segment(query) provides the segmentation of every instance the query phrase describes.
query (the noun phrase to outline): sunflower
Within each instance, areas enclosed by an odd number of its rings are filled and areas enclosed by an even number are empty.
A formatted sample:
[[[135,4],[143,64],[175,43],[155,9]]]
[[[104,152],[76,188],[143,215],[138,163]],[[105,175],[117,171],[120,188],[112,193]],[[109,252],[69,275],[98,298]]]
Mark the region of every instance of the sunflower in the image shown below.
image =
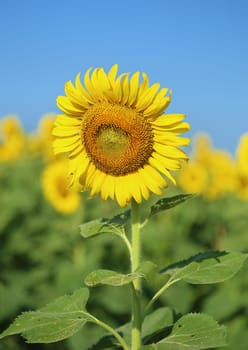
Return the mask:
[[[194,160],[190,161],[182,167],[182,171],[179,173],[178,182],[180,186],[185,192],[190,193],[202,193],[205,191],[208,181],[208,173],[206,167],[201,164],[202,163],[195,161],[197,160]]]
[[[55,209],[59,212],[64,214],[68,214],[72,213],[77,210],[80,205],[80,196],[78,192],[78,188],[69,186],[67,174],[68,170],[68,164],[67,159],[61,159],[55,161],[51,163],[43,170],[42,177],[42,182],[43,192],[44,196],[48,202],[52,204]]]
[[[11,162],[16,160],[20,158],[25,154],[26,148],[26,137],[21,124],[18,118],[13,115],[9,115],[0,120],[0,162]]]
[[[241,174],[248,177],[248,133],[244,133],[246,134],[241,135],[238,146],[236,152],[236,160],[238,169],[240,173]]]
[[[81,82],[79,73],[76,78],[74,85],[70,80],[65,85],[65,96],[58,96],[57,105],[65,113],[57,115],[53,132],[55,137],[54,146],[55,154],[62,153],[67,153],[70,160],[71,183],[79,181],[86,190],[91,190],[90,195],[100,194],[103,200],[110,198],[117,201],[121,207],[125,207],[132,198],[139,204],[143,199],[148,199],[151,193],[161,195],[163,188],[167,187],[167,183],[162,173],[175,184],[175,180],[170,172],[179,169],[181,161],[187,159],[187,155],[178,147],[188,145],[190,140],[186,138],[181,138],[180,134],[189,130],[189,124],[183,121],[186,115],[180,114],[162,114],[171,101],[171,92],[166,88],[161,88],[158,82],[149,87],[149,81],[146,74],[142,72],[142,81],[140,82],[140,72],[136,72],[131,77],[128,72],[117,76],[118,65],[113,65],[107,74],[103,68],[88,69],[84,77],[84,85]]]

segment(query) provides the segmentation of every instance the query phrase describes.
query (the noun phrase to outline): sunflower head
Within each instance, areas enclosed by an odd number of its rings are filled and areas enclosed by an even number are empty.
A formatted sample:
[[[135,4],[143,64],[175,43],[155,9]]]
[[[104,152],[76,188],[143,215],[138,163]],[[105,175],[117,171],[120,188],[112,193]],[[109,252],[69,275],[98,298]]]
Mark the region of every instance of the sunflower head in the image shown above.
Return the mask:
[[[63,214],[68,214],[72,213],[76,211],[80,205],[80,197],[78,192],[78,188],[69,186],[67,173],[68,171],[68,164],[67,159],[61,159],[53,162],[47,165],[42,174],[42,181],[43,193],[45,198],[55,209],[57,211]]]
[[[156,83],[150,86],[147,75],[137,72],[130,76],[128,72],[117,76],[118,65],[114,65],[106,74],[103,68],[89,69],[84,76],[84,85],[81,81],[78,73],[74,84],[70,81],[65,84],[65,96],[59,96],[57,100],[58,107],[62,110],[64,114],[57,115],[53,132],[55,137],[54,146],[55,154],[67,152],[70,162],[71,183],[80,182],[85,188],[90,190],[91,196],[99,193],[104,201],[108,198],[116,199],[120,206],[124,207],[132,198],[139,204],[143,198],[148,199],[151,193],[162,194],[162,189],[168,185],[162,173],[175,184],[174,178],[170,172],[180,168],[181,160],[186,160],[187,156],[180,146],[189,145],[189,139],[180,137],[181,133],[189,130],[189,124],[183,121],[186,115],[180,114],[162,114],[171,101],[171,92],[166,88],[160,88],[160,84]]]
[[[241,174],[248,177],[248,133],[244,133],[246,134],[241,135],[238,146],[236,152],[236,160],[238,169]]]
[[[24,156],[26,149],[26,136],[23,129],[18,117],[11,115],[5,117],[0,120],[0,162],[11,162],[16,160]]]

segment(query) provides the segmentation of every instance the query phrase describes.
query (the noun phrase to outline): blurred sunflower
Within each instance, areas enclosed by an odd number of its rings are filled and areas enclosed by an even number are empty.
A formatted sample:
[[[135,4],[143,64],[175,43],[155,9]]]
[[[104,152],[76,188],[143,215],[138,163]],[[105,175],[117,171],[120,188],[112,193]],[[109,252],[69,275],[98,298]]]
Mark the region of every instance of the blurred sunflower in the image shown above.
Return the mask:
[[[193,143],[194,148],[193,157],[196,161],[207,167],[208,167],[211,162],[211,157],[213,149],[211,140],[209,136],[205,133],[201,132],[196,135],[194,139],[194,145]]]
[[[182,169],[179,174],[178,181],[178,182],[180,186],[185,192],[190,193],[203,193],[206,189],[208,181],[208,173],[206,168],[201,163],[194,160],[195,161],[191,161],[184,165]]]
[[[43,115],[40,120],[38,126],[38,130],[34,133],[28,135],[28,149],[30,154],[33,155],[43,155],[46,161],[51,161],[55,159],[54,152],[53,154],[52,148],[52,144],[53,140],[52,131],[54,123],[55,118],[55,114],[51,113],[46,113],[48,114]]]
[[[189,124],[183,121],[185,114],[162,114],[171,101],[171,92],[166,88],[159,89],[161,84],[157,83],[150,86],[147,74],[142,73],[143,81],[139,83],[141,73],[137,72],[130,77],[128,72],[117,76],[118,65],[114,65],[106,75],[104,68],[97,68],[93,70],[88,69],[84,77],[84,87],[80,80],[80,74],[76,76],[75,86],[69,80],[65,85],[65,96],[58,96],[57,105],[65,114],[57,116],[53,133],[56,138],[54,142],[54,154],[67,153],[70,160],[71,183],[79,181],[86,190],[91,189],[91,196],[99,193],[104,201],[108,198],[115,199],[122,208],[133,198],[139,204],[143,198],[148,199],[151,193],[162,194],[162,188],[168,186],[161,172],[175,184],[175,180],[169,171],[179,169],[181,161],[187,159],[187,155],[178,147],[190,144],[190,139],[178,137],[180,134],[189,130]]]
[[[43,170],[42,177],[42,184],[44,196],[54,207],[57,211],[65,214],[69,214],[77,210],[80,205],[80,196],[78,192],[78,188],[69,186],[67,173],[68,173],[68,159],[60,159],[62,160],[57,160],[51,163]]]
[[[14,161],[21,157],[25,154],[26,144],[26,137],[20,122],[18,118],[14,115],[10,115],[5,117],[0,120],[0,161],[5,162],[9,162]]]
[[[224,151],[218,150],[213,150],[210,154],[210,159],[208,167],[209,179],[207,190],[205,192],[205,196],[209,199],[214,199],[224,194],[231,193],[235,193],[237,189],[238,183],[237,171],[235,163],[230,154]]]
[[[236,152],[236,159],[238,175],[239,182],[238,191],[238,196],[243,199],[248,199],[248,133],[241,135],[239,142]]]
[[[236,152],[237,166],[241,174],[244,175],[248,176],[248,133],[241,135],[239,142]]]

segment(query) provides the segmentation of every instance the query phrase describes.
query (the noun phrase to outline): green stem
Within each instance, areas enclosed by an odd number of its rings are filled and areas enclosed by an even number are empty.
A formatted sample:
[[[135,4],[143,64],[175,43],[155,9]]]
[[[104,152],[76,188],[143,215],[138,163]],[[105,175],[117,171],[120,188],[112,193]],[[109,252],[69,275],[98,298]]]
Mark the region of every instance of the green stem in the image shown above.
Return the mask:
[[[130,350],[129,347],[125,341],[120,335],[117,331],[107,324],[94,317],[92,317],[92,322],[93,322],[99,326],[106,330],[114,336],[117,340],[124,350]]]
[[[173,280],[169,279],[165,285],[160,289],[159,289],[157,293],[155,293],[155,294],[147,305],[145,309],[145,312],[147,312],[147,311],[160,296],[160,294],[161,296],[163,292],[164,294],[164,291],[172,285],[180,280],[181,279],[177,279]]]
[[[132,286],[132,345],[131,350],[138,350],[141,346],[141,303],[140,305],[141,297],[141,282],[139,278],[133,281]],[[139,205],[133,199],[131,203],[132,215],[132,242],[131,246],[132,250],[131,259],[131,272],[135,272],[139,265],[140,259],[140,253],[141,249],[140,242],[140,224]]]
[[[131,257],[132,252],[132,248],[130,243],[128,239],[125,234],[119,233],[116,234],[122,239],[126,246],[129,254]]]

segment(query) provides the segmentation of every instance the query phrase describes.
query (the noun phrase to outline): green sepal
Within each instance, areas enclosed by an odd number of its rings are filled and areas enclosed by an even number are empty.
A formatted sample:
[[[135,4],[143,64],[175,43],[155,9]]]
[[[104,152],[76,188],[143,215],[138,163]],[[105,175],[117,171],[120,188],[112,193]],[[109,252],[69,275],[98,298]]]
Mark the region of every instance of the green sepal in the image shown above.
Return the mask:
[[[87,288],[81,288],[73,293],[72,295],[66,295],[59,298],[37,311],[24,312],[19,316],[14,321],[5,331],[0,334],[0,339],[7,336],[15,334],[21,334],[26,339],[28,343],[47,343],[56,342],[68,338],[80,330],[88,321],[92,321],[92,316],[84,309],[89,296],[89,292]]]
[[[248,254],[234,252],[216,251],[212,251],[204,253],[200,253],[186,260],[172,264],[159,272],[170,275],[170,282],[182,280],[189,283],[194,284],[206,284],[222,282],[234,276],[240,269],[247,258]]]
[[[178,205],[195,196],[195,194],[181,194],[170,197],[166,197],[158,200],[155,204],[151,206],[150,213],[150,217],[162,211],[170,209]]]

